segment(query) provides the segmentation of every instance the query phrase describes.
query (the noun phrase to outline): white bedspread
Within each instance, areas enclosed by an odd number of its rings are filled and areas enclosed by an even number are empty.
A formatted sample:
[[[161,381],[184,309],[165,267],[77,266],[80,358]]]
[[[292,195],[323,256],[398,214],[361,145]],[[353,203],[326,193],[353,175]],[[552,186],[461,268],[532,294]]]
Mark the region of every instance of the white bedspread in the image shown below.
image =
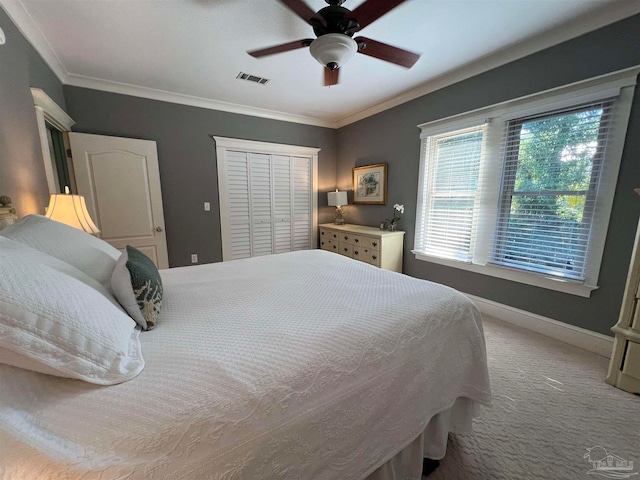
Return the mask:
[[[419,436],[432,416],[451,407],[458,396],[482,403],[491,402],[480,313],[463,295],[449,288],[380,269],[330,253],[316,250],[163,271],[165,302],[157,328],[140,335],[147,367],[137,378],[119,385],[103,387],[0,365],[0,479],[92,478],[109,479],[363,479]]]

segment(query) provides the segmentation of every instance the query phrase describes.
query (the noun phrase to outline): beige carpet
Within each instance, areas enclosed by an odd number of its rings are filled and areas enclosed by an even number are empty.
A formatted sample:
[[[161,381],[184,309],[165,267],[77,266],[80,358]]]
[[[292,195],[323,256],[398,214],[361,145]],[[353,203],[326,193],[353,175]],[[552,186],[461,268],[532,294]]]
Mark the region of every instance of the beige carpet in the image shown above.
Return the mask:
[[[588,448],[599,446],[623,459],[634,462],[633,472],[640,472],[640,397],[609,386],[604,381],[608,366],[608,359],[535,333],[520,329],[490,318],[485,318],[485,331],[494,403],[492,410],[485,408],[474,424],[474,433],[470,435],[450,435],[447,453],[438,469],[429,476],[428,480],[479,479],[603,479],[607,477],[587,473],[593,466],[584,456]],[[603,450],[593,450],[601,454]],[[640,477],[636,474],[631,479]]]

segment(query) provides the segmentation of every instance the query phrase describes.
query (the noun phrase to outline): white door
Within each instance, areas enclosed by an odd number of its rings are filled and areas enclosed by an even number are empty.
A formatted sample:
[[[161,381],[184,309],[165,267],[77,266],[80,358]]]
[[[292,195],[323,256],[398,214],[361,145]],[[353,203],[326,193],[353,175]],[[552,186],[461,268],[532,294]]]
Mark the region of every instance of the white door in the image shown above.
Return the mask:
[[[128,245],[135,247],[151,258],[160,269],[168,268],[167,248],[156,143],[151,141],[89,134],[69,133],[78,194],[83,195],[92,218],[101,230],[100,237],[115,247],[122,250]]]

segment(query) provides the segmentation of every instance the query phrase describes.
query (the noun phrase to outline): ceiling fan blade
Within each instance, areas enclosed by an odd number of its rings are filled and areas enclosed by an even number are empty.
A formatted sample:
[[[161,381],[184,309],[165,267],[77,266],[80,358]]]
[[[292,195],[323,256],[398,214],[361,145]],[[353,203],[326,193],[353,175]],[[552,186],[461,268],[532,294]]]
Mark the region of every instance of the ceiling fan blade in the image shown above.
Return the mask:
[[[324,86],[328,86],[337,85],[338,83],[339,72],[339,68],[332,70],[325,66],[324,71]]]
[[[256,58],[259,58],[265,56],[297,49],[307,47],[310,45],[313,40],[311,39],[302,39],[304,40],[299,40],[262,49],[250,51],[246,52],[250,55]]]
[[[282,3],[295,13],[306,22],[314,26],[314,23],[318,22],[324,25],[325,23],[324,19],[318,15],[305,3],[301,0],[280,0],[281,4]]]
[[[352,15],[358,22],[360,26],[359,30],[369,25],[405,1],[406,0],[367,0],[352,11]]]
[[[357,37],[353,39],[359,44],[358,52],[367,55],[392,63],[408,68],[411,68],[417,61],[421,55],[405,50],[380,42],[363,37]],[[364,48],[360,47],[364,42]]]

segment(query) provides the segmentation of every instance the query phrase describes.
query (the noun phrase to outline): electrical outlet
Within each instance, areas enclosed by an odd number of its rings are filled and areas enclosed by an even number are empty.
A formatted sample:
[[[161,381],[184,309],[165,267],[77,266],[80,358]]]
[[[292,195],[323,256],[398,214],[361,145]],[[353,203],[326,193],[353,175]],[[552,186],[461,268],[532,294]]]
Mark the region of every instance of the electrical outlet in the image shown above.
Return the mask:
[[[211,209],[211,207],[210,202],[204,202],[204,211],[210,211]]]
[[[198,255],[196,254],[191,254],[191,259],[192,263],[198,263]]]

